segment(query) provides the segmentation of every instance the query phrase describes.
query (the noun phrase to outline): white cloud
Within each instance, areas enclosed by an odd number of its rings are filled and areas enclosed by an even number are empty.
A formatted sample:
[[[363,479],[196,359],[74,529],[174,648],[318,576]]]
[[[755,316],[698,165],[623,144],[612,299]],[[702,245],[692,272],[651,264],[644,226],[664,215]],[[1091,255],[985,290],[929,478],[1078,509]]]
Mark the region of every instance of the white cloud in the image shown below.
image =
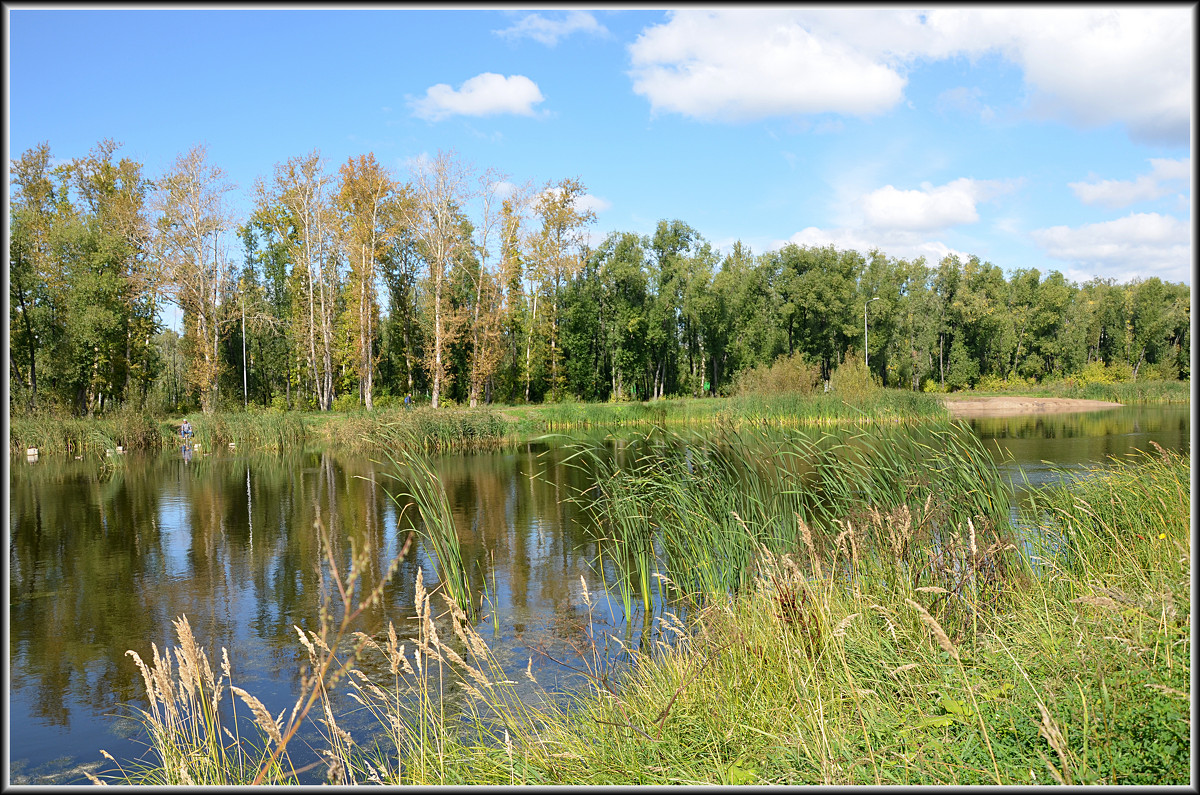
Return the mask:
[[[1110,276],[1122,281],[1138,276],[1153,274],[1172,281],[1190,281],[1192,254],[1191,225],[1172,216],[1155,213],[1135,213],[1123,218],[1075,227],[1057,226],[1033,231],[1032,237],[1050,257],[1072,263],[1093,276]]]
[[[1131,136],[1138,140],[1186,143],[1190,136],[1194,19],[1190,7],[1076,7],[1048,8],[946,8],[923,12],[913,10],[703,9],[672,12],[665,23],[646,28],[630,48],[634,91],[650,100],[652,109],[708,120],[739,121],[777,115],[830,112],[861,116],[886,111],[902,101],[906,68],[915,62],[998,53],[1021,68],[1032,95],[1030,109],[1033,114],[1090,128],[1115,122],[1127,124]]]
[[[416,117],[432,121],[439,121],[454,115],[483,116],[507,113],[530,116],[534,115],[534,105],[543,101],[544,97],[535,82],[522,75],[505,76],[486,72],[466,80],[457,91],[447,84],[438,84],[427,89],[426,96],[418,99],[408,99]]]
[[[974,223],[980,219],[975,205],[1011,188],[1013,183],[1004,181],[961,178],[936,188],[928,183],[923,183],[920,190],[899,190],[891,185],[873,191],[862,198],[861,203],[867,226],[882,229],[899,229],[917,231],[934,231],[961,224]]]
[[[576,206],[580,212],[584,212],[591,211],[598,214],[611,208],[611,202],[600,197],[589,194],[584,194],[576,200]]]
[[[1120,8],[990,9],[968,12],[967,22],[982,33],[980,45],[998,49],[1023,69],[1026,83],[1034,89],[1031,108],[1040,117],[1061,119],[1085,128],[1117,122],[1126,124],[1134,140],[1186,143],[1190,134],[1192,87],[1192,65],[1194,60],[1192,10],[1187,7],[1134,7]]]
[[[509,29],[493,31],[497,35],[511,39],[527,37],[551,47],[555,46],[559,39],[576,32],[582,32],[594,35],[608,35],[607,29],[597,21],[592,14],[576,10],[559,19],[548,19],[536,13],[524,17]]]
[[[611,208],[612,205],[610,201],[591,194],[584,193],[575,197],[574,208],[581,213],[591,211],[598,214]],[[548,194],[557,195],[561,192],[561,188],[554,186],[550,186],[541,192],[539,196]]]
[[[835,186],[835,193],[841,195],[845,210],[832,226],[824,228],[814,226],[806,227],[786,240],[776,240],[769,248],[776,249],[788,243],[806,246],[833,246],[841,250],[853,249],[864,255],[877,248],[889,256],[912,260],[922,257],[935,264],[948,254],[966,259],[970,254],[949,246],[934,236],[952,226],[979,222],[977,205],[1014,189],[1021,184],[1021,180],[979,180],[960,178],[940,186],[923,183],[919,190],[900,190],[891,185],[864,192],[859,177]]]
[[[1177,191],[1180,181],[1186,180],[1190,191],[1191,168],[1190,158],[1176,159],[1151,159],[1151,173],[1137,176],[1133,181],[1104,180],[1097,182],[1075,182],[1067,184],[1084,204],[1120,208],[1141,201],[1157,199]]]
[[[935,264],[947,255],[955,255],[965,261],[970,255],[965,252],[954,249],[937,240],[928,240],[914,233],[894,230],[884,231],[871,230],[863,227],[822,229],[817,227],[808,227],[791,236],[788,240],[775,242],[770,248],[777,249],[788,243],[794,243],[801,246],[820,247],[831,245],[840,250],[854,250],[865,256],[873,249],[878,249],[889,257],[913,260],[924,256],[927,264]]]
[[[667,23],[647,28],[630,47],[634,92],[648,98],[654,111],[674,112],[700,119],[743,121],[778,115],[830,112],[867,116],[887,109],[901,100],[905,79],[895,71],[838,40],[817,38],[785,12],[756,10],[689,10],[673,12]]]
[[[433,158],[427,151],[423,151],[415,155],[400,157],[397,162],[404,170],[415,172],[425,168],[432,163]]]

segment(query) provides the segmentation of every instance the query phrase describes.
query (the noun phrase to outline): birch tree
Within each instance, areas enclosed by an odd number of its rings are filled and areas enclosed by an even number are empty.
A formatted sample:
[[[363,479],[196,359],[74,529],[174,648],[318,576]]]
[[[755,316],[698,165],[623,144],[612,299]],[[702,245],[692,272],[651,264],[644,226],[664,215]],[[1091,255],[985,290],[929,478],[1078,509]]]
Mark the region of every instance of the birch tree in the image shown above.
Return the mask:
[[[426,295],[429,306],[431,338],[425,352],[426,367],[431,383],[431,406],[437,408],[447,377],[447,350],[459,331],[459,324],[450,303],[449,276],[452,265],[471,243],[462,235],[461,210],[471,198],[471,173],[469,168],[455,158],[454,154],[440,151],[435,158],[420,158],[413,163],[411,189],[413,201],[403,212],[406,224],[421,248],[427,269]]]
[[[470,406],[475,407],[482,391],[498,367],[504,353],[503,342],[505,313],[503,284],[505,267],[509,260],[508,245],[514,237],[508,229],[512,221],[512,195],[502,199],[501,193],[511,188],[505,177],[489,169],[479,177],[479,202],[480,220],[475,230],[479,268],[473,274],[474,295],[471,310],[472,349],[468,398]],[[489,256],[499,237],[499,262],[496,269],[489,269]],[[523,197],[524,191],[517,190],[514,195]]]
[[[397,184],[377,162],[373,154],[351,158],[341,168],[337,202],[341,215],[341,235],[349,268],[347,312],[353,314],[353,368],[358,378],[360,399],[369,411],[373,408],[373,383],[376,360],[373,343],[378,333],[379,315],[377,288],[380,261],[386,250],[397,243],[399,235],[399,206],[401,199]]]
[[[297,350],[303,350],[316,402],[321,411],[332,409],[334,368],[333,351],[339,275],[339,262],[333,236],[334,213],[329,193],[330,178],[324,171],[319,152],[315,150],[308,155],[293,158],[276,165],[272,183],[268,186],[260,180],[257,186],[259,215],[286,247],[298,288],[295,297],[301,311],[294,314],[293,334],[297,337]]]
[[[223,246],[223,236],[235,225],[225,195],[234,189],[222,169],[209,163],[205,146],[199,145],[180,156],[160,182],[156,200],[158,212],[156,241],[157,253],[169,277],[170,294],[183,311],[185,336],[192,354],[187,376],[189,383],[199,390],[202,410],[211,414],[215,408],[221,366],[220,349],[220,328],[225,312],[224,299],[230,288],[231,268]]]

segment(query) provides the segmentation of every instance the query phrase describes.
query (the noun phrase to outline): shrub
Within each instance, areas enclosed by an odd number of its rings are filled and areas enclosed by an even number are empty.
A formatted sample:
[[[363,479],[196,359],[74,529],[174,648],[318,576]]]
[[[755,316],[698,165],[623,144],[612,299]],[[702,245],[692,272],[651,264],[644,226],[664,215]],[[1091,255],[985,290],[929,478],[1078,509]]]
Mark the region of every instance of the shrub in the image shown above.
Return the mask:
[[[1126,363],[1119,362],[1106,365],[1101,361],[1097,360],[1089,363],[1077,374],[1072,379],[1077,386],[1086,386],[1090,384],[1096,384],[1109,385],[1117,383],[1123,383],[1133,380],[1132,367]]]
[[[1156,381],[1172,381],[1179,380],[1180,376],[1179,368],[1177,362],[1169,360],[1167,361],[1143,366],[1139,371],[1139,380]]]
[[[844,397],[865,395],[879,388],[877,381],[869,372],[865,364],[856,357],[848,357],[830,374],[829,387],[831,392]]]
[[[989,374],[981,377],[974,387],[978,391],[1006,391],[1009,385],[1007,381],[996,375]]]
[[[357,410],[360,406],[359,400],[357,394],[345,394],[335,397],[332,407],[332,411],[345,413]]]
[[[798,352],[791,355],[778,358],[769,366],[760,365],[740,373],[737,379],[735,390],[738,395],[761,394],[782,394],[787,393],[812,394],[821,380],[819,368],[808,362],[802,354]]]

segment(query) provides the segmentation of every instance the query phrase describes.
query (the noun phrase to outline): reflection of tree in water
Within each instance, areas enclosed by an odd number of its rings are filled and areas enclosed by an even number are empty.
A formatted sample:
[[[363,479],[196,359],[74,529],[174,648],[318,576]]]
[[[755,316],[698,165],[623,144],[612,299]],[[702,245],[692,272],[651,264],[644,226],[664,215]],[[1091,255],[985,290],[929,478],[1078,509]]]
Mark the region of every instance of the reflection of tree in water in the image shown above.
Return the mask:
[[[1102,463],[1105,458],[1147,450],[1151,439],[1167,448],[1186,451],[1190,450],[1190,411],[1188,406],[1149,406],[1120,407],[1101,411],[971,419],[971,427],[986,440],[993,439],[1008,445],[1021,445],[1010,448],[1018,458],[1025,457],[1034,461],[1051,460],[1074,463],[1091,461]]]
[[[33,686],[35,694],[32,700],[39,715],[54,725],[69,726],[71,701],[83,703],[98,711],[109,710],[138,691],[141,677],[120,658],[130,642],[144,643],[148,616],[154,609],[138,591],[140,582],[157,579],[162,563],[157,518],[161,471],[138,466],[120,466],[104,473],[92,462],[59,461],[49,456],[35,467],[13,466],[10,481],[10,611],[9,634],[13,687]],[[119,646],[116,655],[106,651]]]

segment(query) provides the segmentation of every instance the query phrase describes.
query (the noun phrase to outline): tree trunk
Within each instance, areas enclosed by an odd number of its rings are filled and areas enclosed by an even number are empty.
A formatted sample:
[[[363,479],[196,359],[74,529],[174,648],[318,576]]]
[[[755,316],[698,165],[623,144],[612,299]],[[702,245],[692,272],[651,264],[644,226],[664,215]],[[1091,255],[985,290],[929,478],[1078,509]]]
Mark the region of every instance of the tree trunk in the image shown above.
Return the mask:
[[[944,334],[939,333],[939,365],[940,385],[943,390],[945,387],[944,364]]]
[[[435,280],[434,315],[434,364],[432,376],[431,404],[434,409],[438,408],[441,382],[441,370],[442,338],[441,313],[442,291],[441,267],[439,263],[439,271]]]

